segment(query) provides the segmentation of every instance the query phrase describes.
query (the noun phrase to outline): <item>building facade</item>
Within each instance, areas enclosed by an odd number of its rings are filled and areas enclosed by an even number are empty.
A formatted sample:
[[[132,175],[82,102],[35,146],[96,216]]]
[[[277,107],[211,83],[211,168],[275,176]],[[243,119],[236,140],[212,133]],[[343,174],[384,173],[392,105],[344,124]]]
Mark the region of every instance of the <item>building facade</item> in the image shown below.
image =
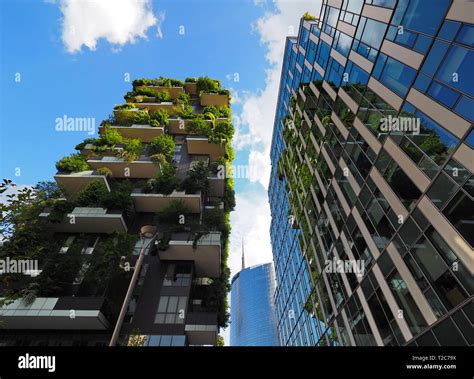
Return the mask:
[[[99,137],[87,139],[75,147],[79,151],[58,161],[55,179],[59,186],[38,186],[35,195],[21,204],[13,213],[26,214],[12,230],[0,251],[0,257],[14,261],[26,255],[37,263],[35,274],[3,271],[0,276],[0,344],[28,346],[89,346],[110,344],[113,330],[118,331],[116,343],[120,345],[161,346],[216,345],[219,328],[228,326],[227,294],[230,285],[227,264],[229,227],[228,215],[235,205],[232,184],[222,168],[232,160],[231,143],[233,130],[230,120],[229,92],[221,87],[218,81],[205,77],[182,81],[161,77],[157,79],[138,79],[133,82],[133,90],[125,95],[126,104],[115,106],[112,116],[100,124]],[[138,272],[129,303],[124,300],[134,272]]]
[[[230,341],[231,346],[279,346],[274,305],[275,281],[275,275],[273,263],[267,263],[247,268],[244,268],[233,277],[231,287],[231,308]]]
[[[271,236],[277,283],[275,299],[279,335],[282,345],[338,346],[439,345],[471,345],[474,341],[472,325],[474,321],[473,291],[474,251],[473,207],[474,83],[470,71],[474,61],[473,3],[467,1],[435,0],[323,0],[321,10],[315,17],[307,13],[301,20],[298,36],[286,40],[271,151],[272,167],[269,192],[272,219]]]

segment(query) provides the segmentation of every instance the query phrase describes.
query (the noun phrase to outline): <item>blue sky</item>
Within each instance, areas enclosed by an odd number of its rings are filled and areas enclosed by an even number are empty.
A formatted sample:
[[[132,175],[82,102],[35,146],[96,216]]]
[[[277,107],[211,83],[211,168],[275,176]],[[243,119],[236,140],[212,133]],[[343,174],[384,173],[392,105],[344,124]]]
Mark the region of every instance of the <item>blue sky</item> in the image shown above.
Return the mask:
[[[111,113],[114,104],[123,102],[122,94],[131,89],[131,84],[124,81],[124,73],[129,73],[131,78],[164,76],[183,79],[188,76],[208,75],[220,79],[224,86],[230,86],[237,90],[254,90],[264,85],[265,58],[257,35],[248,27],[242,27],[245,19],[248,25],[262,14],[263,8],[254,6],[250,1],[166,1],[153,4],[153,12],[166,12],[161,27],[163,38],[158,38],[155,26],[147,30],[147,40],[138,39],[135,44],[125,44],[117,53],[115,47],[103,39],[99,40],[95,52],[83,47],[81,52],[73,54],[68,53],[61,39],[61,11],[57,5],[34,1],[10,1],[2,2],[2,99],[1,123],[2,127],[2,176],[14,177],[17,166],[21,169],[21,176],[15,179],[20,183],[34,183],[41,180],[51,179],[55,172],[54,163],[64,155],[69,154],[80,140],[87,137],[86,132],[55,132],[55,119],[64,115],[72,117],[95,117],[97,124]],[[225,76],[238,71],[240,79],[238,83],[227,80]],[[21,82],[15,82],[15,73],[21,74]],[[179,35],[179,25],[184,26],[185,34]]]
[[[249,177],[235,179],[237,208],[232,212],[229,265],[233,275],[241,269],[241,241],[245,239],[246,264],[250,266],[271,261],[272,257],[269,234],[270,216],[267,194],[270,166],[269,155],[284,46],[286,36],[297,34],[300,17],[306,11],[318,15],[320,0],[173,0],[163,1],[141,0],[90,0],[83,2],[76,0],[1,0],[0,5],[0,63],[1,75],[0,106],[0,178],[11,178],[18,184],[34,184],[39,181],[52,180],[55,173],[55,162],[74,151],[75,145],[88,137],[87,132],[59,132],[55,130],[55,120],[64,116],[95,118],[97,125],[110,114],[115,104],[123,103],[123,95],[131,89],[131,82],[124,81],[124,75],[129,74],[131,79],[164,76],[183,80],[189,76],[210,76],[220,80],[223,86],[231,89],[233,97],[233,121],[236,131],[234,142],[236,153],[235,166],[241,166],[250,173]],[[235,72],[239,77],[238,83],[233,80]]]

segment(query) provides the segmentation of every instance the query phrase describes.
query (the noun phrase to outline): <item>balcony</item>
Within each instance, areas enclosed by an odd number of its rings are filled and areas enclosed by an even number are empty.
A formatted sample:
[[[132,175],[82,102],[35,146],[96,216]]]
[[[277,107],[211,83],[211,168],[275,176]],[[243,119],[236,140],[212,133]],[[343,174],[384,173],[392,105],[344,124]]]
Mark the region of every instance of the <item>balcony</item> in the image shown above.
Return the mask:
[[[225,94],[209,93],[202,93],[200,97],[200,102],[201,106],[213,105],[216,106],[228,106],[229,104],[229,100],[227,95]]]
[[[193,155],[205,155],[209,156],[212,161],[214,161],[221,157],[225,155],[226,152],[225,147],[225,143],[219,144],[209,142],[208,137],[193,137],[190,136],[186,137],[188,154]]]
[[[217,313],[213,312],[188,312],[186,319],[185,332],[188,339],[188,345],[211,345],[215,346],[217,342],[218,327],[217,324]]]
[[[130,126],[110,126],[110,128],[118,131],[123,137],[127,138],[131,138],[140,139],[142,142],[147,143],[151,142],[154,138],[164,133],[164,127],[153,127],[149,125],[140,125],[134,124]],[[104,127],[99,127],[99,133],[102,133]]]
[[[186,82],[184,85],[184,90],[191,95],[197,95],[197,83],[195,82]]]
[[[118,232],[122,233],[127,232],[128,227],[125,221],[123,210],[110,210],[98,207],[75,207],[72,212],[66,214],[61,222],[57,223],[49,222],[48,226],[55,232],[74,233],[100,233],[109,234],[114,232]],[[38,216],[46,220],[47,220],[51,210],[47,208]]]
[[[158,212],[175,200],[182,200],[191,213],[201,213],[201,193],[199,192],[195,194],[187,194],[183,191],[173,191],[171,194],[167,195],[156,193],[145,193],[140,189],[135,189],[131,195],[137,212]]]
[[[32,304],[27,304],[22,299],[18,299],[11,303],[0,308],[0,321],[3,321],[8,329],[33,329],[78,330],[105,330],[109,328],[109,323],[105,317],[101,310],[104,302],[104,298],[80,297],[37,297]],[[71,310],[74,310],[74,318],[71,317]]]
[[[93,157],[87,161],[91,168],[96,169],[103,167],[109,168],[112,172],[112,176],[116,178],[129,178],[146,179],[151,178],[157,174],[160,169],[159,165],[151,161],[149,157],[143,156],[138,160],[130,162],[125,161],[124,158],[103,156],[104,157]]]
[[[82,190],[88,186],[92,182],[97,180],[102,182],[110,193],[111,190],[109,184],[105,175],[101,175],[92,170],[87,171],[68,173],[59,173],[54,176],[55,181],[66,190],[69,195],[74,194]]]
[[[188,134],[186,127],[187,123],[193,119],[170,118],[169,121],[168,127],[168,131],[172,134]],[[216,121],[216,125],[222,122],[229,122],[228,118],[217,118]],[[213,121],[209,120],[205,120],[206,122],[210,123]]]
[[[157,94],[164,91],[167,91],[172,99],[176,100],[183,91],[183,87],[174,87],[154,86],[140,86],[135,89],[135,90],[139,92],[141,88],[146,88],[150,90],[151,90]]]
[[[223,197],[225,192],[225,178],[223,177],[219,177],[216,175],[208,177],[209,181],[209,196],[214,197]]]
[[[197,277],[220,277],[221,253],[221,232],[211,232],[201,237],[198,241],[195,250],[193,247],[192,235],[189,233],[176,233],[172,234],[168,249],[164,251],[159,251],[160,260],[181,261],[193,261],[195,265],[195,272]]]

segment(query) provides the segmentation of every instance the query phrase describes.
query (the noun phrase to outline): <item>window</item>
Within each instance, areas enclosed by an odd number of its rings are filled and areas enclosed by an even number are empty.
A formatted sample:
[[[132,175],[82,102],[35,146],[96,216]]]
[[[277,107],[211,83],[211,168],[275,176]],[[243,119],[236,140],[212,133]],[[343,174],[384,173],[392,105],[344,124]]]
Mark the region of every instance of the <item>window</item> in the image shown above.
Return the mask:
[[[407,322],[411,331],[414,335],[419,333],[426,327],[426,323],[422,316],[421,312],[416,304],[409,291],[406,284],[398,272],[395,270],[387,279],[390,288],[399,306],[403,311],[404,318]]]
[[[337,31],[335,35],[334,45],[333,45],[335,49],[336,50],[343,55],[347,57],[351,48],[352,41],[351,37],[339,31]]]
[[[406,206],[409,210],[416,200],[417,201],[421,194],[420,190],[418,189],[412,181],[400,168],[392,159],[392,161],[385,172],[384,176],[387,181],[405,206]]]
[[[453,40],[458,30],[459,30],[460,24],[461,23],[449,20],[445,20],[445,21],[438,35],[438,37],[446,40],[451,41]]]
[[[472,47],[474,47],[474,26],[468,25],[469,24],[464,24],[459,34],[456,39],[456,42]]]
[[[428,196],[435,205],[440,209],[444,206],[446,202],[454,193],[458,187],[456,183],[449,178],[448,176],[441,172],[438,178],[434,182],[428,192]]]
[[[454,277],[448,266],[441,256],[430,242],[424,236],[415,246],[411,251],[418,264],[447,308],[451,309],[465,300],[467,297],[465,290],[461,287]]]
[[[449,108],[453,107],[460,95],[456,92],[450,89],[445,86],[433,81],[428,91],[429,95],[443,104]]]
[[[379,59],[387,59],[379,75],[375,74],[375,70],[373,75],[389,88],[401,96],[405,96],[409,89],[416,75],[416,70],[413,69],[394,59],[390,57],[382,58],[383,54],[380,54]]]
[[[158,307],[154,322],[158,324],[183,324],[186,312],[187,300],[187,296],[161,296]]]
[[[474,92],[470,80],[472,67],[474,66],[474,53],[468,49],[460,46],[452,45],[447,55],[436,76],[436,78],[453,87],[471,96],[474,96]]]
[[[386,28],[386,24],[370,19],[365,19],[365,27],[361,36],[360,39],[362,42],[376,49],[379,49],[383,40]],[[359,31],[360,25],[364,23],[361,22],[357,31],[356,38]]]
[[[452,0],[444,0],[430,1],[428,5],[426,0],[412,0],[410,1],[401,1],[397,7],[392,23],[401,25],[405,28],[417,31],[431,35],[435,35],[442,20]],[[429,6],[429,12],[426,12],[426,7]]]
[[[472,221],[474,217],[474,210],[473,201],[468,194],[461,190],[455,196],[446,207],[443,212],[448,219],[452,224],[466,240],[471,246],[474,246],[474,225]]]

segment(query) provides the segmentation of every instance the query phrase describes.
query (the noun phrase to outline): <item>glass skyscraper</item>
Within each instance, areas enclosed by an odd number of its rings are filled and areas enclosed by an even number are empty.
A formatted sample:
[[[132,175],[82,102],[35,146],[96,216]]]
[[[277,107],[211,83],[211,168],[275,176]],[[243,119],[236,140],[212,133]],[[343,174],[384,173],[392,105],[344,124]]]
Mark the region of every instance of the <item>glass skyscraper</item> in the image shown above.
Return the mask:
[[[277,332],[274,304],[275,282],[275,275],[273,263],[267,263],[243,269],[232,278],[231,299],[231,309],[230,342],[230,346],[278,346],[279,342]]]
[[[474,83],[472,78],[474,34],[472,2],[459,0],[324,0],[316,18],[307,12],[301,21],[297,38],[287,38],[280,82],[271,153],[272,169],[269,191],[272,218],[271,236],[277,283],[275,302],[280,344],[298,346],[473,345],[474,312],[473,300],[474,244],[473,213]]]

